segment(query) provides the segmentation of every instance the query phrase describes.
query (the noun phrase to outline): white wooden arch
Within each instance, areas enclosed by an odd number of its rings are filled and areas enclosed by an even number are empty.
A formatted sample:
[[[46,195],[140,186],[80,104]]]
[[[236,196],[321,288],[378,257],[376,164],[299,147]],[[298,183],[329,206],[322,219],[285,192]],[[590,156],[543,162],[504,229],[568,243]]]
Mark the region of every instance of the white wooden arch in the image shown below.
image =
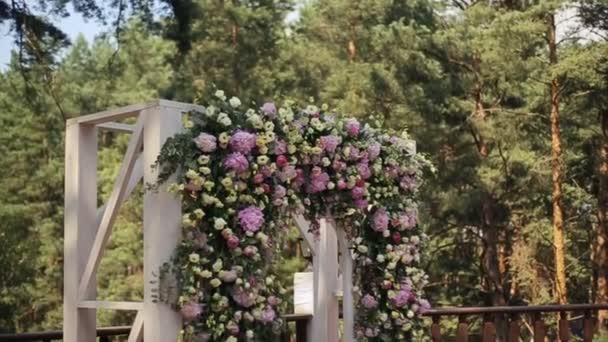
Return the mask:
[[[166,184],[155,191],[146,191],[144,195],[143,226],[144,246],[144,302],[102,301],[96,300],[96,274],[120,206],[143,178],[144,184],[156,184],[159,169],[152,167],[166,139],[182,130],[182,113],[201,108],[195,105],[165,100],[157,100],[148,103],[133,105],[75,118],[68,120],[66,133],[65,174],[64,267],[64,342],[96,341],[96,309],[132,310],[137,312],[128,341],[164,342],[177,341],[182,324],[180,315],[168,305],[156,300],[158,270],[170,257],[179,241],[181,233],[181,204],[177,198],[166,191]],[[309,232],[310,224],[301,216],[294,216],[295,221],[312,253],[314,274],[313,317],[309,325],[309,337],[311,341],[332,342],[339,340],[339,298],[343,297],[343,341],[354,341],[354,308],[352,288],[352,257],[344,231],[338,228],[331,217],[321,218],[318,237]],[[97,207],[97,130],[106,130],[130,133],[131,138],[111,194],[105,205]],[[135,116],[136,124],[125,124],[116,121]]]

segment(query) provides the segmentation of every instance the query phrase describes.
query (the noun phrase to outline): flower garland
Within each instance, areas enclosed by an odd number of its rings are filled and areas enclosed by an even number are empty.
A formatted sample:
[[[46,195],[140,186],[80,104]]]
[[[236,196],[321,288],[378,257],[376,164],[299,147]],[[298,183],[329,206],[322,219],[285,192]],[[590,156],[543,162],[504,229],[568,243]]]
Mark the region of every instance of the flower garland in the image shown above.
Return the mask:
[[[426,161],[414,151],[406,134],[391,135],[352,119],[339,118],[324,107],[308,106],[300,110],[290,101],[280,108],[268,102],[258,109],[245,109],[237,97],[227,99],[223,91],[217,91],[214,100],[203,111],[191,113],[184,132],[168,139],[158,159],[161,170],[160,182],[164,182],[177,171],[177,182],[168,188],[182,197],[184,237],[177,249],[171,268],[177,279],[177,306],[184,319],[186,340],[205,341],[259,341],[280,333],[284,323],[281,318],[285,303],[285,291],[271,272],[272,256],[277,246],[273,237],[292,225],[292,213],[299,210],[311,223],[330,212],[350,236],[355,257],[355,297],[357,301],[356,334],[360,340],[410,340],[420,326],[419,314],[430,306],[421,293],[427,277],[419,267],[420,245],[425,236],[417,229],[417,209],[415,197]]]

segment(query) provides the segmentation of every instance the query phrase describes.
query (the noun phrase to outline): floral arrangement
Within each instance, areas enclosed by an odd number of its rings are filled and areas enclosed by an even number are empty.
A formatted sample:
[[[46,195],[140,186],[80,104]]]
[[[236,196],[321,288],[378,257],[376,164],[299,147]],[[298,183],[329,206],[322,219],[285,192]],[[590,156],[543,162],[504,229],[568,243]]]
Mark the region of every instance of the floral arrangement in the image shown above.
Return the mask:
[[[314,224],[322,216],[330,214],[349,236],[355,256],[356,335],[358,339],[383,341],[410,340],[420,326],[419,314],[430,306],[421,293],[427,277],[419,267],[420,247],[425,237],[417,228],[417,207],[415,199],[426,160],[414,152],[413,143],[404,132],[392,135],[352,118],[342,118],[324,107],[308,106],[300,109],[290,101],[280,108],[269,102],[258,108],[245,109],[238,97],[227,98],[223,91],[217,91],[213,100],[204,110],[191,113],[184,132],[168,139],[158,159],[161,170],[160,182],[166,182],[173,174],[177,174],[177,182],[169,185],[170,190],[181,196],[183,204],[183,238],[170,267],[178,281],[176,305],[184,318],[184,339],[199,341],[259,341],[280,333],[284,325],[281,317],[285,304],[285,291],[269,270],[276,247],[275,237],[293,224],[292,215],[296,210]]]

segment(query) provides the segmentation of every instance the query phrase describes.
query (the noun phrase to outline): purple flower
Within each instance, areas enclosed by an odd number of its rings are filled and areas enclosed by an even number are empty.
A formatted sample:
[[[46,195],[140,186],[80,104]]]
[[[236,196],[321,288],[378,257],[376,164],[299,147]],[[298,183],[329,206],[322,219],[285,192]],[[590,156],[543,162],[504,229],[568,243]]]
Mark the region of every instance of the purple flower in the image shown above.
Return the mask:
[[[330,178],[328,174],[322,171],[322,169],[318,167],[314,167],[311,174],[310,181],[308,185],[307,191],[310,193],[317,193],[325,190],[329,182]]]
[[[409,209],[405,212],[400,213],[398,217],[399,225],[402,229],[411,229],[415,227],[417,223],[417,211],[413,209]]]
[[[282,185],[277,185],[273,194],[273,198],[276,199],[281,199],[285,197],[287,192],[285,187],[281,186]]]
[[[380,208],[373,214],[372,221],[372,227],[375,231],[379,232],[383,232],[388,228],[389,220],[389,215],[384,209]]]
[[[240,287],[238,287],[233,290],[231,295],[234,301],[241,306],[247,308],[251,307],[255,302],[255,296],[253,293],[249,293],[245,291]]]
[[[368,154],[368,158],[373,161],[374,160],[380,155],[381,147],[380,143],[374,142],[370,144],[367,149]]]
[[[392,305],[393,304],[396,308],[401,308],[405,306],[413,297],[411,291],[408,289],[403,289],[399,291],[391,298]]]
[[[366,160],[364,160],[357,164],[357,170],[362,179],[368,179],[371,177],[372,173],[369,167],[368,161]]]
[[[243,154],[239,152],[229,154],[225,159],[224,164],[225,167],[238,173],[244,172],[248,169],[249,165],[247,158]]]
[[[203,310],[203,305],[192,301],[190,301],[182,306],[180,310],[180,312],[185,321],[190,321],[195,319],[202,314]]]
[[[274,149],[274,153],[278,155],[281,155],[287,153],[287,144],[284,140],[278,139],[275,142]]]
[[[267,300],[268,304],[272,306],[277,306],[280,302],[278,298],[276,296],[272,295],[267,298]]]
[[[272,102],[265,102],[261,108],[261,109],[267,116],[271,118],[275,118],[277,111],[276,105]]]
[[[345,126],[348,135],[352,136],[356,136],[359,134],[360,130],[360,123],[355,119],[350,119],[346,121]]]
[[[274,320],[276,316],[276,314],[273,308],[269,306],[267,306],[265,310],[263,310],[259,319],[261,322],[266,323],[272,323]]]
[[[352,160],[356,160],[360,158],[361,156],[360,150],[357,148],[353,146],[351,146],[350,150],[350,154],[348,157],[348,159]]]
[[[361,300],[361,304],[367,309],[375,309],[378,305],[378,301],[372,296],[368,294],[366,294]]]
[[[365,210],[368,208],[369,204],[367,200],[363,199],[358,199],[354,201],[355,206],[359,209],[361,210]]]
[[[302,169],[295,169],[295,176],[293,179],[292,185],[296,188],[298,188],[298,189],[305,183],[304,172]],[[286,169],[290,166],[288,166],[284,169]]]
[[[355,187],[351,190],[351,197],[355,200],[360,199],[364,196],[365,190],[363,187],[357,187],[359,186]]]
[[[286,182],[295,178],[298,176],[297,170],[296,170],[295,166],[291,165],[287,165],[278,173],[279,178],[282,182]]]
[[[248,257],[253,257],[257,254],[258,250],[257,247],[249,245],[250,246],[246,246],[243,251],[243,254]]]
[[[431,306],[428,300],[424,299],[419,299],[420,313],[424,313],[430,309],[431,307]]]
[[[238,216],[239,222],[244,231],[254,232],[258,231],[265,222],[264,217],[262,210],[258,207],[254,206],[250,206],[238,212]]]
[[[235,132],[231,138],[229,142],[231,150],[235,152],[240,152],[244,154],[250,153],[252,149],[256,146],[256,135],[251,133],[238,130],[240,131]]]
[[[332,135],[328,135],[326,136],[322,136],[320,139],[320,147],[324,149],[326,152],[330,153],[334,153],[337,147],[340,143],[340,138]]]
[[[403,176],[400,181],[400,187],[405,190],[410,190],[416,187],[416,178],[410,175],[405,175],[407,176]]]
[[[193,139],[193,141],[201,151],[208,153],[215,151],[217,147],[217,141],[216,137],[210,134],[203,132]]]

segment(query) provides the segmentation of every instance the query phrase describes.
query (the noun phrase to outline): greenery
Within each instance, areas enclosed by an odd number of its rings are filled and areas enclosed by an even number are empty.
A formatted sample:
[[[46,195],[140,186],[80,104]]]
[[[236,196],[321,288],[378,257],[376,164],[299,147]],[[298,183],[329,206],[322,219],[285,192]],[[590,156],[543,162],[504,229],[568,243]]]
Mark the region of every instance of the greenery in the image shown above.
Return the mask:
[[[367,122],[378,121],[383,128],[406,129],[437,170],[421,187],[419,212],[421,227],[429,237],[422,260],[430,279],[425,291],[433,306],[608,302],[608,57],[608,2],[604,0],[428,0],[394,1],[389,0],[229,1],[192,0],[188,1],[119,1],[127,6],[119,22],[116,11],[89,11],[90,17],[108,21],[108,31],[93,42],[49,38],[50,26],[17,19],[20,12],[6,12],[9,1],[0,1],[0,20],[10,23],[17,40],[11,63],[0,74],[0,165],[4,175],[0,180],[0,331],[31,331],[61,326],[63,207],[63,135],[66,118],[160,97],[187,102],[207,102],[218,88],[240,96],[244,108],[270,101],[317,102]],[[141,298],[141,189],[123,208],[98,277],[100,298],[133,299]],[[100,202],[107,196],[129,137],[114,133],[100,133]],[[279,277],[290,287],[289,273],[305,267],[291,239],[283,248]],[[52,25],[68,1],[39,1],[48,5],[37,9],[36,15]],[[128,324],[131,318],[107,311],[99,315],[100,324]],[[296,8],[300,17],[287,23],[286,16]]]

